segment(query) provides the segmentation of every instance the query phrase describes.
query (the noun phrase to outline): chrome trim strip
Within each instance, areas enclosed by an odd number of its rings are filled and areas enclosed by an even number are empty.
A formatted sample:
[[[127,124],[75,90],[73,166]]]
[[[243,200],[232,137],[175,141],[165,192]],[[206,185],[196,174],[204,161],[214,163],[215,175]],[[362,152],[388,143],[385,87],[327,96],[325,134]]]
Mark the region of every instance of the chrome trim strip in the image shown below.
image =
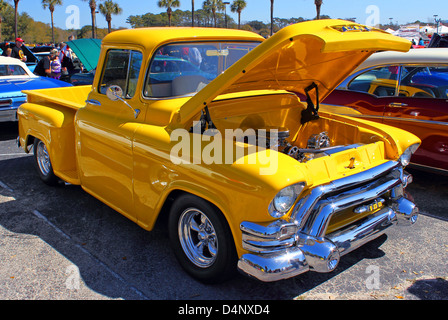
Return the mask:
[[[415,119],[407,118],[387,117],[383,117],[384,120],[389,120],[409,122],[422,123],[435,124],[437,125],[448,126],[448,122],[435,121],[431,120],[427,120]]]
[[[391,117],[385,116],[370,115],[362,114],[355,114],[337,113],[340,115],[350,117],[368,119],[376,119],[381,120],[381,119],[385,120],[402,121],[407,122],[424,123],[436,125],[448,126],[448,122],[437,121],[431,120],[425,120],[419,119]],[[349,106],[326,104],[326,106],[338,108],[336,107],[347,107],[352,108]],[[355,110],[357,109],[353,108],[351,109]]]

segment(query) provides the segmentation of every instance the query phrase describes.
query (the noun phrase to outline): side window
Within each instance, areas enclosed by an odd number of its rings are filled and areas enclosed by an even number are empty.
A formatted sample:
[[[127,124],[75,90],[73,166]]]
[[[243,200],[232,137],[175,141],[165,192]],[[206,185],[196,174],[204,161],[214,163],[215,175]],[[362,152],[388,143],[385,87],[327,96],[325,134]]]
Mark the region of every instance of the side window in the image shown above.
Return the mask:
[[[112,49],[107,54],[105,68],[101,80],[99,89],[101,94],[105,94],[108,87],[112,85],[117,85],[121,87],[123,91],[124,98],[130,99],[135,95],[137,83],[142,61],[142,54],[137,51],[128,50]]]
[[[420,98],[431,98],[448,99],[448,67],[432,66],[411,66],[409,67],[403,67],[403,74],[400,86],[400,96]]]
[[[348,89],[354,91],[366,92],[380,97],[389,96],[394,96],[395,94],[398,79],[399,75],[399,66],[388,66],[384,67],[380,67],[372,69],[366,72],[359,75],[350,82]]]

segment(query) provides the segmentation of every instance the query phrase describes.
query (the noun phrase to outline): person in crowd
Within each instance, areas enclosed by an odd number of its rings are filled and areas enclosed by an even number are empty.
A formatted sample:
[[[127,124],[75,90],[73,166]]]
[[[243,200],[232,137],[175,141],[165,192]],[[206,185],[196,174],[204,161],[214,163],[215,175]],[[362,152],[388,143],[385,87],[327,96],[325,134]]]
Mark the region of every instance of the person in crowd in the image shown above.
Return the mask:
[[[24,42],[24,40],[20,38],[16,38],[15,46],[12,50],[12,54],[11,57],[16,58],[22,61],[22,62],[26,62],[27,60],[27,58],[25,54],[23,53],[22,46]]]
[[[34,73],[35,74],[39,76],[48,77],[51,75],[51,62],[53,58],[53,51],[52,49],[49,56],[44,56],[38,63],[35,68]]]
[[[50,53],[50,62],[51,72],[49,76],[50,77],[54,79],[58,79],[58,81],[61,77],[61,62],[59,58],[59,51],[56,49],[52,49]]]
[[[60,53],[59,58],[61,62],[62,70],[62,75],[65,77],[69,77],[74,73],[76,72],[75,67],[73,61],[73,57],[72,52],[69,46],[69,45],[64,43]],[[73,35],[72,35],[68,37],[68,41],[72,41],[74,39]]]

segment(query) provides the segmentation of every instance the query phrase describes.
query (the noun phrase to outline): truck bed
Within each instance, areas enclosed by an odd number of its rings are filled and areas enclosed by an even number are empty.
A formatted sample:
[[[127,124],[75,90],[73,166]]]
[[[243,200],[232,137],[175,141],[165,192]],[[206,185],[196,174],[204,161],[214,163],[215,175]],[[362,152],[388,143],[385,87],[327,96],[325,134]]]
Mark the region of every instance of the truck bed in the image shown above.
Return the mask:
[[[76,87],[57,88],[49,89],[33,90],[23,91],[23,93],[27,94],[27,102],[32,103],[41,103],[45,100],[45,103],[53,103],[76,110],[85,106],[85,101],[92,88],[91,86],[74,86]]]
[[[31,147],[36,139],[43,141],[49,147],[54,173],[65,181],[74,184],[79,184],[75,150],[75,138],[74,119],[77,110],[85,106],[85,102],[91,90],[91,86],[81,86],[77,87],[73,87],[24,91],[27,95],[27,103],[21,105],[18,110],[19,126],[19,141],[20,145],[27,153],[31,151]]]

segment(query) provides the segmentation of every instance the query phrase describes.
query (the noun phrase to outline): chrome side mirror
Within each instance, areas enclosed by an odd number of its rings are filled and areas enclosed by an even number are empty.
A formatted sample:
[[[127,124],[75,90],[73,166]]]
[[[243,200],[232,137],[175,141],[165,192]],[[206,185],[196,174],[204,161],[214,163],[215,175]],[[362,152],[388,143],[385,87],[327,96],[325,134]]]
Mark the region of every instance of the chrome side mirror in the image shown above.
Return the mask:
[[[123,94],[123,91],[121,87],[117,85],[112,85],[108,87],[106,91],[106,95],[109,99],[113,101],[122,100],[121,98]]]
[[[120,100],[130,108],[133,110],[135,119],[137,118],[140,112],[140,109],[135,109],[126,101],[122,98],[123,92],[122,88],[120,86],[116,85],[112,85],[108,87],[106,91],[106,95],[111,101],[115,101]]]

